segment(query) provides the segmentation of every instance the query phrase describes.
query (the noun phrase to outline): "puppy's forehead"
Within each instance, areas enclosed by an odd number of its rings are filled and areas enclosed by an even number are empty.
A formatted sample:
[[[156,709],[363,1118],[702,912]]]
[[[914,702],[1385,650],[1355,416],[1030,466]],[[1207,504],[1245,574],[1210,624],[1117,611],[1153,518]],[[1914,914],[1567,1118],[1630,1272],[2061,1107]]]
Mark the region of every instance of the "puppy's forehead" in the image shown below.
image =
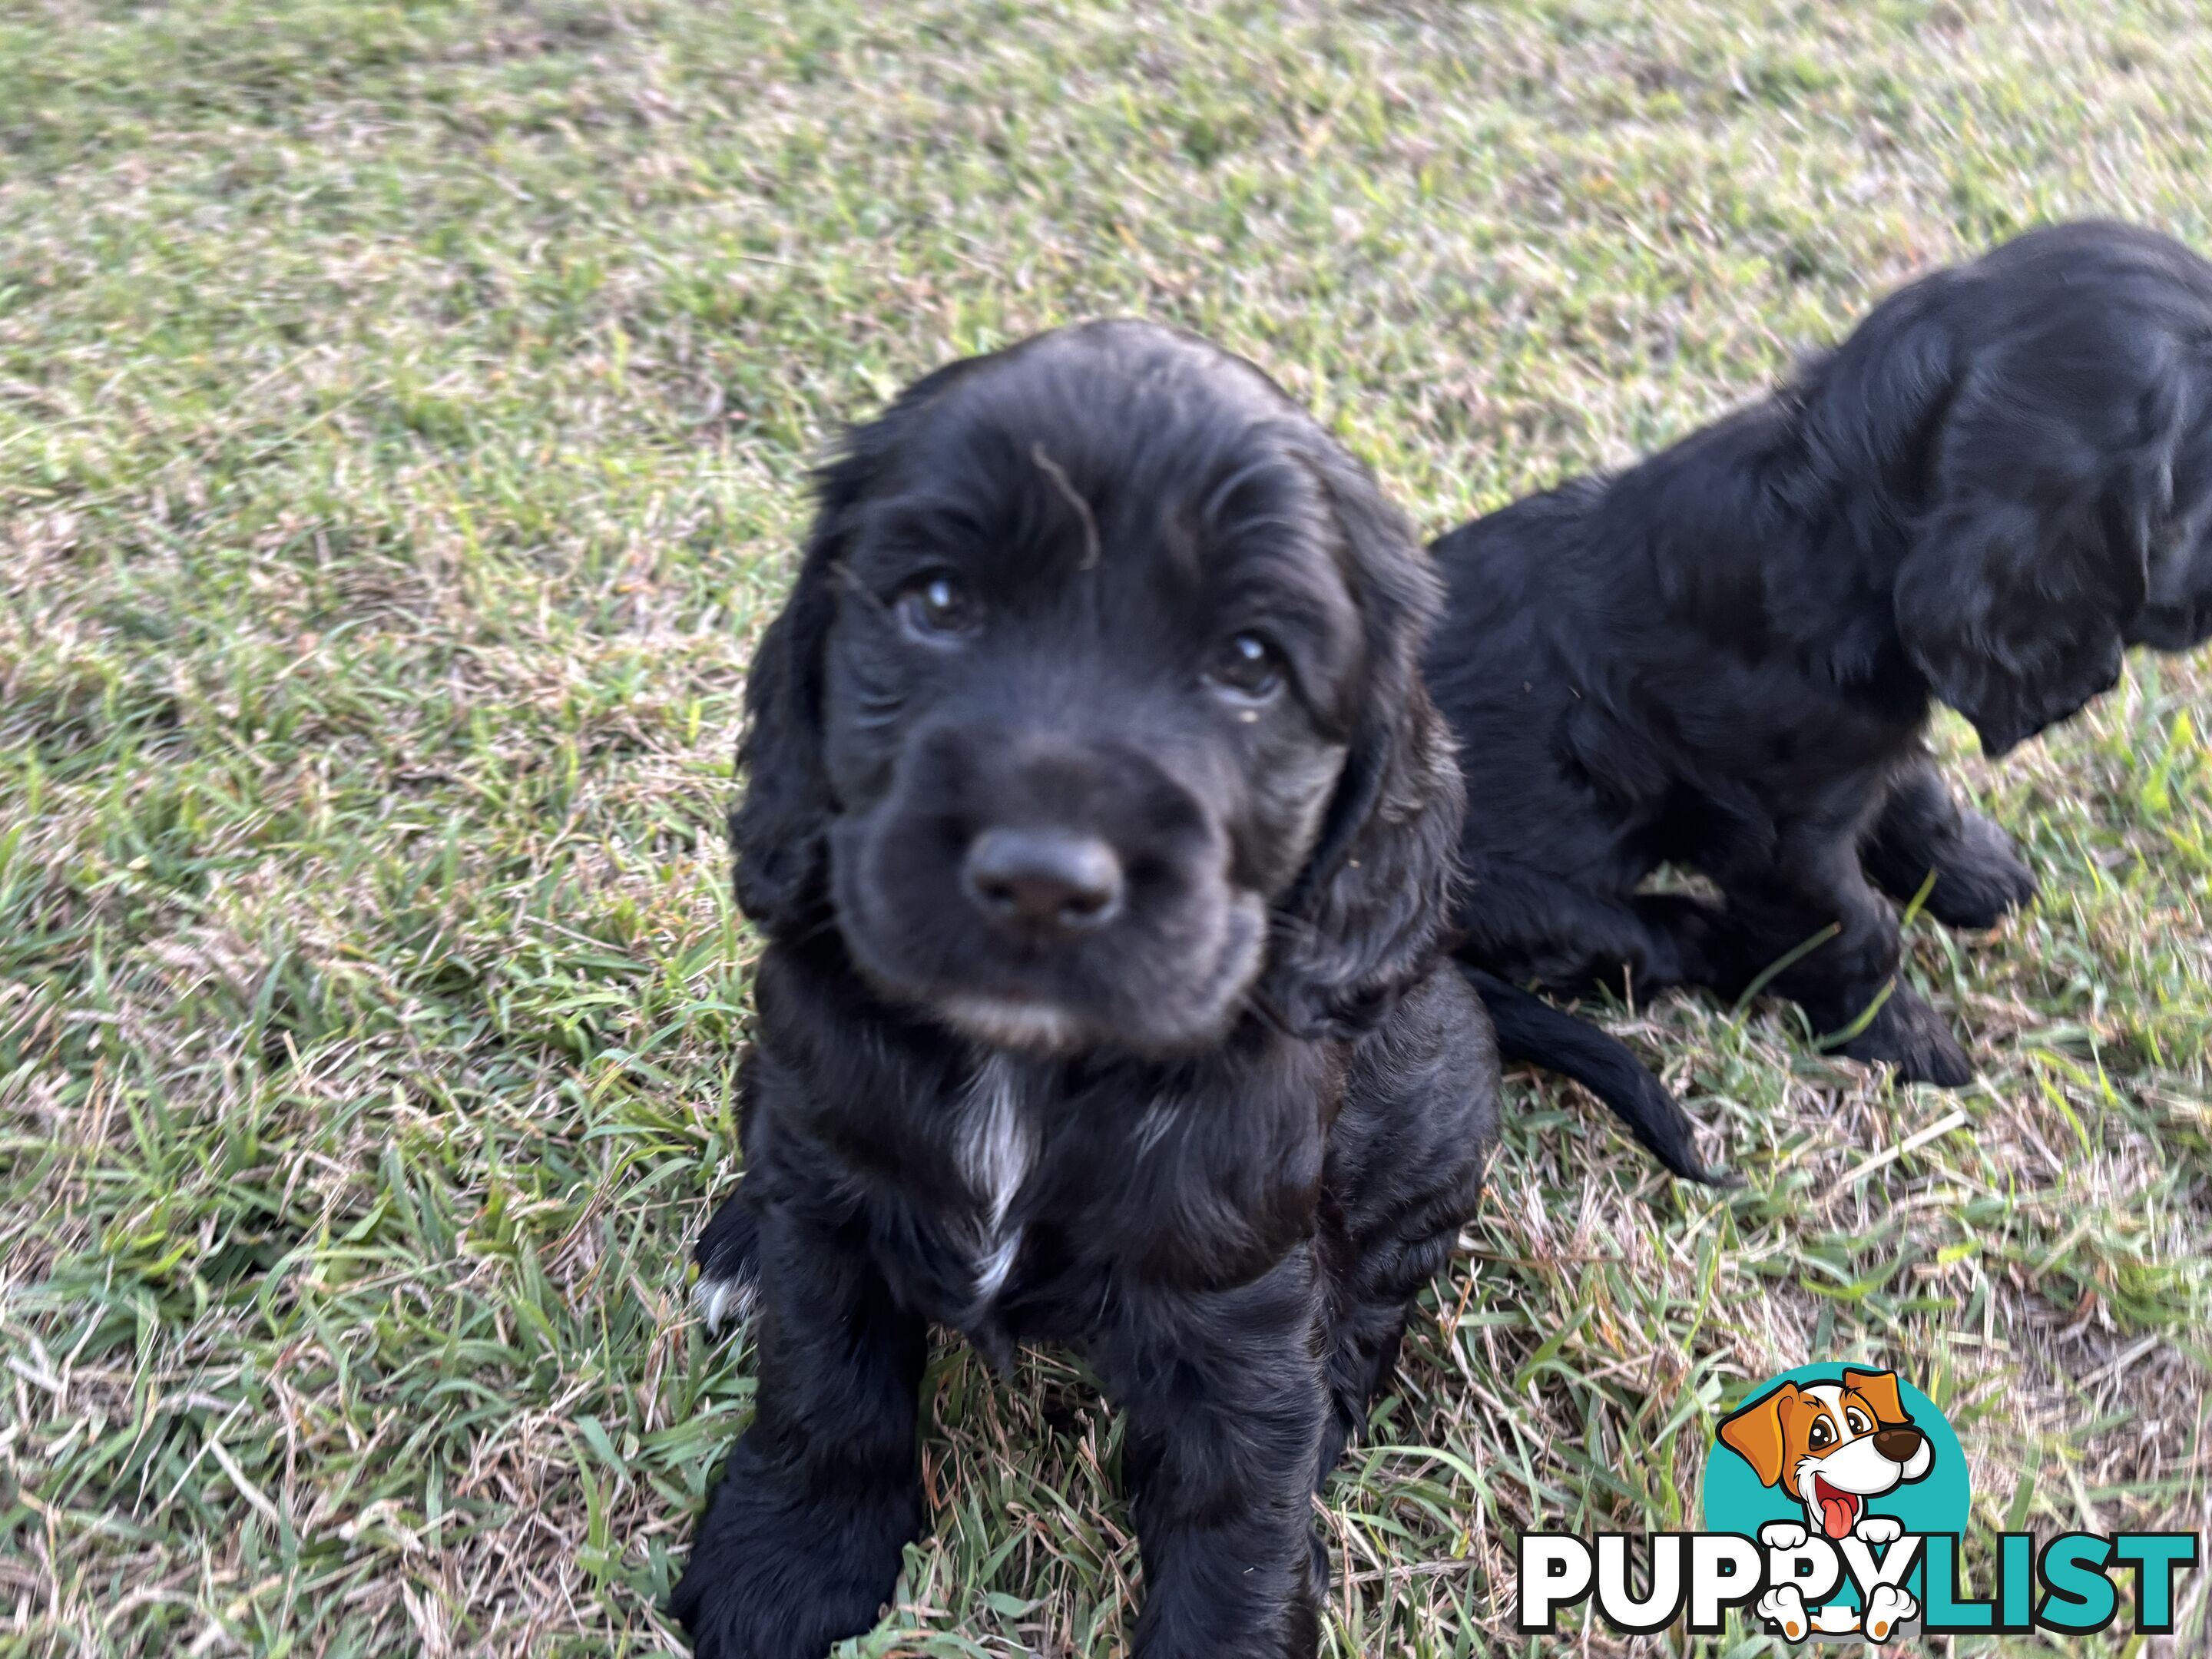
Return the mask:
[[[1844,1391],[1839,1384],[1818,1383],[1802,1387],[1800,1392],[1801,1399],[1809,1403],[1827,1418],[1839,1437],[1849,1434],[1842,1411]],[[1808,1426],[1814,1413],[1808,1413],[1805,1419]]]
[[[1197,557],[1208,534],[1256,520],[1291,534],[1324,532],[1329,521],[1323,494],[1305,449],[1321,436],[1304,413],[1255,367],[1202,340],[1150,324],[1107,321],[1057,331],[988,360],[954,383],[924,412],[905,472],[909,489],[969,495],[976,508],[1006,510],[1017,499],[1067,507],[1079,496],[1098,529],[1140,533],[1164,528]]]
[[[1239,414],[1255,422],[1303,416],[1288,396],[1255,365],[1199,337],[1154,324],[1131,319],[1110,319],[1070,326],[1041,336],[1000,356],[971,384],[988,385],[991,377],[1030,376],[1091,392],[1119,391],[1132,402],[1207,404],[1222,416]]]

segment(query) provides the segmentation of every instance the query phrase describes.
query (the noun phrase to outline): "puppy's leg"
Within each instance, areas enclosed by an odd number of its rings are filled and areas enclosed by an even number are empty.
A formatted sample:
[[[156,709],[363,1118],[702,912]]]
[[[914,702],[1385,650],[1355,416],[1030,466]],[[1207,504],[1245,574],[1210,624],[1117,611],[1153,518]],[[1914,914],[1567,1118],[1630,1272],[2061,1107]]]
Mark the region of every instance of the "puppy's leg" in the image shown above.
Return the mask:
[[[1755,873],[1724,877],[1733,960],[1717,986],[1727,994],[1740,995],[1762,973],[1832,928],[1834,932],[1774,974],[1770,987],[1803,1006],[1818,1036],[1850,1058],[1893,1063],[1901,1079],[1958,1087],[1972,1080],[1974,1069],[1938,1014],[1911,989],[1900,973],[1901,945],[1895,915],[1866,883],[1856,857],[1855,838],[1846,832],[1786,839],[1784,859]]]
[[[1146,1589],[1133,1649],[1138,1659],[1309,1659],[1317,1646],[1323,1585],[1318,1581],[1310,1505],[1327,1413],[1320,1346],[1320,1290],[1311,1248],[1301,1247],[1257,1280],[1224,1292],[1188,1292],[1129,1286],[1113,1328],[1099,1334],[1091,1355],[1103,1382],[1127,1414],[1122,1466],[1139,1534]]]
[[[1406,1181],[1410,1190],[1395,1191],[1382,1202],[1359,1205],[1344,1218],[1343,1233],[1330,1244],[1345,1256],[1330,1301],[1328,1372],[1331,1408],[1316,1473],[1316,1490],[1324,1484],[1348,1445],[1366,1430],[1368,1406],[1389,1382],[1418,1294],[1447,1266],[1460,1230],[1474,1210],[1481,1188],[1481,1162],[1455,1158],[1443,1166],[1448,1178],[1439,1182]],[[1402,1181],[1415,1172],[1411,1161],[1395,1175]]]
[[[1322,1262],[1328,1278],[1328,1371],[1333,1411],[1317,1476],[1325,1480],[1348,1442],[1365,1429],[1367,1406],[1389,1382],[1413,1301],[1449,1261],[1461,1228],[1479,1206],[1488,1156],[1498,1138],[1498,1054],[1486,1012],[1462,977],[1447,968],[1406,994],[1386,1026],[1364,1038],[1352,1053],[1343,1102],[1331,1134],[1322,1205]]]
[[[1896,784],[1861,855],[1869,878],[1900,902],[1911,902],[1932,870],[1936,877],[1925,904],[1928,912],[1949,927],[1971,929],[1991,928],[2006,914],[2033,897],[2037,883],[2004,831],[1985,814],[1960,806],[1931,761],[1917,765]]]
[[[1539,872],[1492,864],[1474,876],[1462,921],[1468,959],[1513,980],[1535,979],[1568,994],[1599,987],[1642,996],[1676,986],[1709,983],[1713,971],[1704,944],[1719,920],[1716,908],[1685,894],[1611,895],[1587,889]]]
[[[924,1325],[896,1307],[875,1268],[826,1233],[801,1227],[772,1206],[760,1216],[759,1372],[755,1419],[726,1462],[670,1607],[692,1636],[698,1659],[819,1659],[835,1642],[870,1629],[896,1579],[903,1546],[919,1532],[925,1516],[915,1444],[918,1390],[925,1355]]]

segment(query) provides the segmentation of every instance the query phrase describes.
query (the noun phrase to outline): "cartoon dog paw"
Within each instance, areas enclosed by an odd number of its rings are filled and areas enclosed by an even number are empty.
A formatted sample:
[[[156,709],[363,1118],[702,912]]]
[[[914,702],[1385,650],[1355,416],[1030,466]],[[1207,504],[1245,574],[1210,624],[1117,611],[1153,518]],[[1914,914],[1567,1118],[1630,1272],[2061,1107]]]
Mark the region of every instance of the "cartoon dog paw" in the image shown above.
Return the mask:
[[[1863,1621],[1864,1631],[1869,1638],[1876,1643],[1886,1642],[1901,1623],[1917,1616],[1919,1611],[1917,1601],[1909,1594],[1892,1585],[1877,1585],[1869,1595]]]
[[[1901,1521],[1893,1517],[1869,1515],[1861,1519],[1854,1528],[1855,1537],[1870,1545],[1885,1546],[1894,1541],[1904,1534]]]
[[[1784,1585],[1772,1588],[1761,1595],[1754,1605],[1754,1610],[1760,1616],[1779,1628],[1785,1638],[1790,1641],[1802,1640],[1809,1627],[1801,1593],[1794,1586]],[[1770,1528],[1763,1530],[1762,1536],[1774,1529]],[[1792,1547],[1785,1544],[1776,1547]]]
[[[1787,1551],[1802,1547],[1808,1540],[1808,1531],[1802,1525],[1790,1521],[1777,1521],[1766,1523],[1760,1528],[1759,1536],[1763,1543],[1771,1549]]]

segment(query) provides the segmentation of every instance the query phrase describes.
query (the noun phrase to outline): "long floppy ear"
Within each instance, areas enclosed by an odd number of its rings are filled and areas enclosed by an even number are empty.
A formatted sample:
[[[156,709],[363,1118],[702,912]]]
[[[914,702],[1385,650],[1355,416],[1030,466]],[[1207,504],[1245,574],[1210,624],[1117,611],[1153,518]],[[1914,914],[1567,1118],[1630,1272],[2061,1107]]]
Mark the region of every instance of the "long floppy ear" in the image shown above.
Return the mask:
[[[1904,1425],[1912,1421],[1902,1403],[1898,1381],[1893,1372],[1870,1373],[1845,1369],[1841,1377],[1845,1390],[1857,1393],[1873,1406],[1877,1422],[1886,1425]]]
[[[2146,603],[2128,629],[2127,642],[2166,652],[2190,651],[2212,639],[2212,434],[2191,433],[2191,442],[2175,462],[2172,510],[2150,546]]]
[[[2016,498],[1974,497],[1947,503],[1923,522],[1892,590],[1896,622],[1908,653],[1938,696],[1973,723],[1985,752],[1994,757],[2076,711],[2118,681],[2123,651],[2123,630],[2144,601],[2148,530],[2140,515],[2110,505],[2050,507],[2023,489]]]
[[[823,839],[833,806],[821,754],[821,651],[836,606],[831,584],[838,538],[831,524],[848,501],[832,508],[827,486],[793,592],[757,645],[745,686],[746,725],[737,755],[744,787],[729,820],[736,896],[744,913],[771,935],[798,927],[821,896]]]
[[[1465,793],[1449,731],[1428,697],[1419,671],[1421,652],[1441,608],[1440,584],[1405,519],[1387,501],[1366,469],[1323,439],[1310,456],[1337,523],[1346,563],[1364,624],[1367,679],[1362,708],[1313,855],[1285,902],[1268,987],[1273,1003],[1291,1029],[1305,1035],[1349,1034],[1370,1028],[1429,967],[1454,913]]]
[[[1781,1415],[1784,1404],[1796,1399],[1799,1391],[1795,1383],[1784,1382],[1765,1396],[1744,1407],[1719,1424],[1719,1440],[1747,1461],[1763,1486],[1775,1486],[1784,1474],[1787,1450]]]
[[[815,475],[816,510],[792,593],[757,646],[745,686],[746,726],[737,754],[744,788],[729,819],[737,900],[745,914],[770,935],[802,928],[826,898],[826,830],[836,809],[823,758],[823,651],[836,609],[836,569],[864,507],[913,418],[951,381],[985,359],[970,357],[939,368],[907,388],[880,417],[848,431],[835,459]]]

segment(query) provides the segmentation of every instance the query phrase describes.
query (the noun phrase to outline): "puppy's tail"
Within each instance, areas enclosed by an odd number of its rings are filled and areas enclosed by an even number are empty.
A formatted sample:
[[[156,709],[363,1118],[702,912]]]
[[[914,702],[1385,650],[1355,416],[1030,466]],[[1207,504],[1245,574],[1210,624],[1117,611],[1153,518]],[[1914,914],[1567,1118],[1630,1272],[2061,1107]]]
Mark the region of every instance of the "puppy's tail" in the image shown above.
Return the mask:
[[[1741,1176],[1705,1168],[1696,1156],[1692,1121],[1672,1095],[1626,1046],[1601,1030],[1491,974],[1461,964],[1480,996],[1495,1026],[1502,1057],[1528,1062],[1573,1079],[1605,1103],[1626,1125],[1638,1140],[1675,1176],[1718,1187],[1741,1186]]]

